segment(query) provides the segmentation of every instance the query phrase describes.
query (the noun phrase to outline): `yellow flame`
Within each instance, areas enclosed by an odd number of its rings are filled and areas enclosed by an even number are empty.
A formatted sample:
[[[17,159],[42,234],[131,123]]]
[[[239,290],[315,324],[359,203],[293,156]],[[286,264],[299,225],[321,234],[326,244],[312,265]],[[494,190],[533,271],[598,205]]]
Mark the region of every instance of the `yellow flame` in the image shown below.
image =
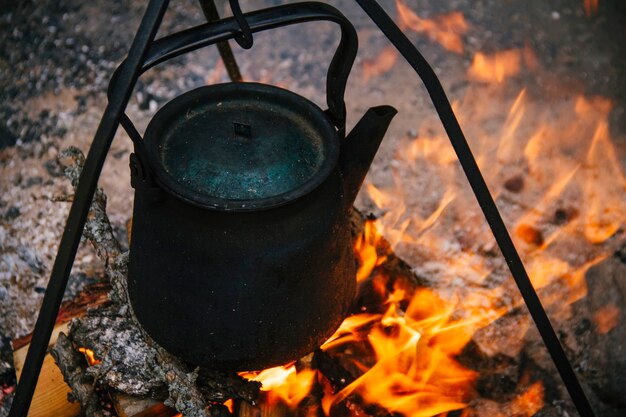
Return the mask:
[[[95,357],[95,353],[91,350],[83,347],[79,347],[78,350],[85,355],[87,361],[90,366],[96,365],[101,363],[101,361]]]
[[[366,402],[379,405],[390,411],[412,416],[431,416],[464,407],[476,373],[461,366],[452,356],[460,352],[471,336],[465,324],[452,318],[454,307],[442,301],[431,291],[423,289],[410,295],[400,291],[391,294],[387,311],[382,315],[368,315],[361,320],[353,320],[354,327],[344,326],[324,349],[331,351],[341,345],[359,342],[367,342],[373,351],[377,361],[372,367],[360,366],[365,372],[347,387],[335,395],[325,395],[322,405],[326,415],[330,415],[332,407],[356,391]],[[373,326],[365,340],[355,335],[365,323]],[[405,314],[401,309],[400,305],[408,296],[411,300]],[[347,331],[355,332],[351,338]]]
[[[260,372],[246,373],[239,373],[243,377],[253,381],[257,381],[261,382],[263,391],[267,391],[270,404],[280,401],[294,409],[297,408],[300,403],[309,393],[314,382],[316,374],[315,371],[306,369],[300,371],[296,371],[295,363],[287,366],[282,366],[266,369]]]
[[[477,52],[474,56],[468,72],[468,79],[475,81],[500,84],[508,79],[517,75],[521,72],[523,68],[534,69],[537,67],[538,63],[535,53],[528,45],[522,49],[511,49],[499,51],[492,54],[488,54],[481,52]]]
[[[356,256],[360,259],[360,265],[357,272],[357,282],[361,282],[370,276],[375,267],[385,262],[387,258],[386,254],[379,255],[378,252],[380,248],[382,240],[382,236],[375,231],[373,220],[367,220],[364,225],[364,232],[357,240],[354,247]]]
[[[501,83],[508,78],[519,73],[521,66],[521,56],[518,50],[503,51],[491,57],[478,51],[474,57],[469,72],[470,78],[482,81]]]

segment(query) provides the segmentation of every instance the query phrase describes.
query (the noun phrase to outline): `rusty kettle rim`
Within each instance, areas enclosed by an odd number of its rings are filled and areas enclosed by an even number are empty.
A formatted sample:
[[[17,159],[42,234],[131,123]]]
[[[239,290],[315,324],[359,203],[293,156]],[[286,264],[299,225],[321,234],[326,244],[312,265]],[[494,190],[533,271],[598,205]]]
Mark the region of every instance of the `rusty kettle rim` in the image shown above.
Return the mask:
[[[316,104],[293,92],[271,85],[247,82],[218,84],[200,87],[185,93],[170,101],[157,112],[150,122],[146,130],[144,141],[148,165],[158,186],[175,197],[197,207],[218,211],[241,212],[266,210],[288,204],[310,193],[326,180],[337,164],[340,151],[339,134],[328,116]],[[277,116],[280,123],[281,116],[290,123],[291,141],[305,135],[313,147],[319,145],[317,165],[288,184],[292,188],[284,189],[286,185],[275,194],[253,198],[236,198],[212,195],[193,186],[166,169],[161,145],[167,132],[182,124],[195,109],[210,107],[214,109],[221,107],[224,102],[236,106],[244,102],[248,111],[247,117],[267,118],[267,112]],[[202,115],[219,117],[219,112],[210,110]],[[253,107],[250,111],[250,102],[254,103]],[[237,188],[238,182],[231,185]],[[261,109],[256,116],[257,107]],[[222,124],[231,122],[217,121]],[[291,161],[291,167],[297,164]]]

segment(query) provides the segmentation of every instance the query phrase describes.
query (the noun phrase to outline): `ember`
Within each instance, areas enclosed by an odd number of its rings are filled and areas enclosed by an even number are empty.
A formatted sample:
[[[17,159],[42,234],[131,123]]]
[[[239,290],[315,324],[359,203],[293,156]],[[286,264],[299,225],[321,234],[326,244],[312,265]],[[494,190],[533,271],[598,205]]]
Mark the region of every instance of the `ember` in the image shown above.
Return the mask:
[[[599,0],[584,0],[584,8],[586,15],[590,17],[594,15],[598,12]]]
[[[88,363],[90,366],[98,364],[102,362],[95,357],[95,353],[91,350],[83,347],[79,347],[78,351],[84,354],[86,358]]]
[[[621,311],[619,308],[614,305],[608,305],[598,310],[594,315],[594,320],[597,327],[599,333],[604,334],[610,331],[619,323]]]

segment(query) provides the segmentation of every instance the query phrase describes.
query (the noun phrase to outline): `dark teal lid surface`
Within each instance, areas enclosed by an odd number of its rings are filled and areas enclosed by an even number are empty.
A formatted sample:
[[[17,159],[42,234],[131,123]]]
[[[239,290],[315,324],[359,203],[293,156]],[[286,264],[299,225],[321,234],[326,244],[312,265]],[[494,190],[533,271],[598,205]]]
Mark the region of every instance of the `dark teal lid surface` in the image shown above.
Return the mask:
[[[337,162],[339,145],[336,131],[322,110],[313,103],[289,91],[268,85],[252,83],[229,83],[200,88],[181,95],[159,110],[148,127],[145,137],[148,154],[159,181],[168,189],[183,198],[208,207],[240,210],[271,207],[285,203],[313,189],[325,179]]]

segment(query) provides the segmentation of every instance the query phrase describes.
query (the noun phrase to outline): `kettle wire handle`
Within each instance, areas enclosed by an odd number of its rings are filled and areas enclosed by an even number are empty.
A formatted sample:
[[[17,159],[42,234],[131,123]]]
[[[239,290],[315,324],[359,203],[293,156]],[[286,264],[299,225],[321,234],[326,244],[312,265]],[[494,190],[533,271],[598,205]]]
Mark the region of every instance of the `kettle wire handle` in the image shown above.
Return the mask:
[[[253,45],[253,37],[251,29],[243,14],[240,6],[238,0],[229,0],[230,7],[234,17],[239,25],[241,31],[240,35],[235,36],[235,40],[242,48],[246,49],[250,49]]]
[[[306,2],[278,6],[255,11],[243,15],[253,33],[299,23],[324,20],[339,24],[341,29],[341,39],[329,66],[326,84],[328,109],[327,114],[337,129],[341,137],[345,137],[346,111],[344,97],[347,80],[356,56],[358,45],[357,33],[350,21],[337,9],[325,3],[313,2]],[[215,43],[235,38],[243,33],[235,17],[229,17],[221,20],[196,26],[156,40],[149,50],[140,73],[144,72],[161,63],[184,54]],[[142,137],[128,116],[124,112],[120,122],[134,143],[136,152],[144,164],[145,153]],[[113,91],[120,73],[125,65],[125,60],[115,71],[109,84],[108,93]]]

